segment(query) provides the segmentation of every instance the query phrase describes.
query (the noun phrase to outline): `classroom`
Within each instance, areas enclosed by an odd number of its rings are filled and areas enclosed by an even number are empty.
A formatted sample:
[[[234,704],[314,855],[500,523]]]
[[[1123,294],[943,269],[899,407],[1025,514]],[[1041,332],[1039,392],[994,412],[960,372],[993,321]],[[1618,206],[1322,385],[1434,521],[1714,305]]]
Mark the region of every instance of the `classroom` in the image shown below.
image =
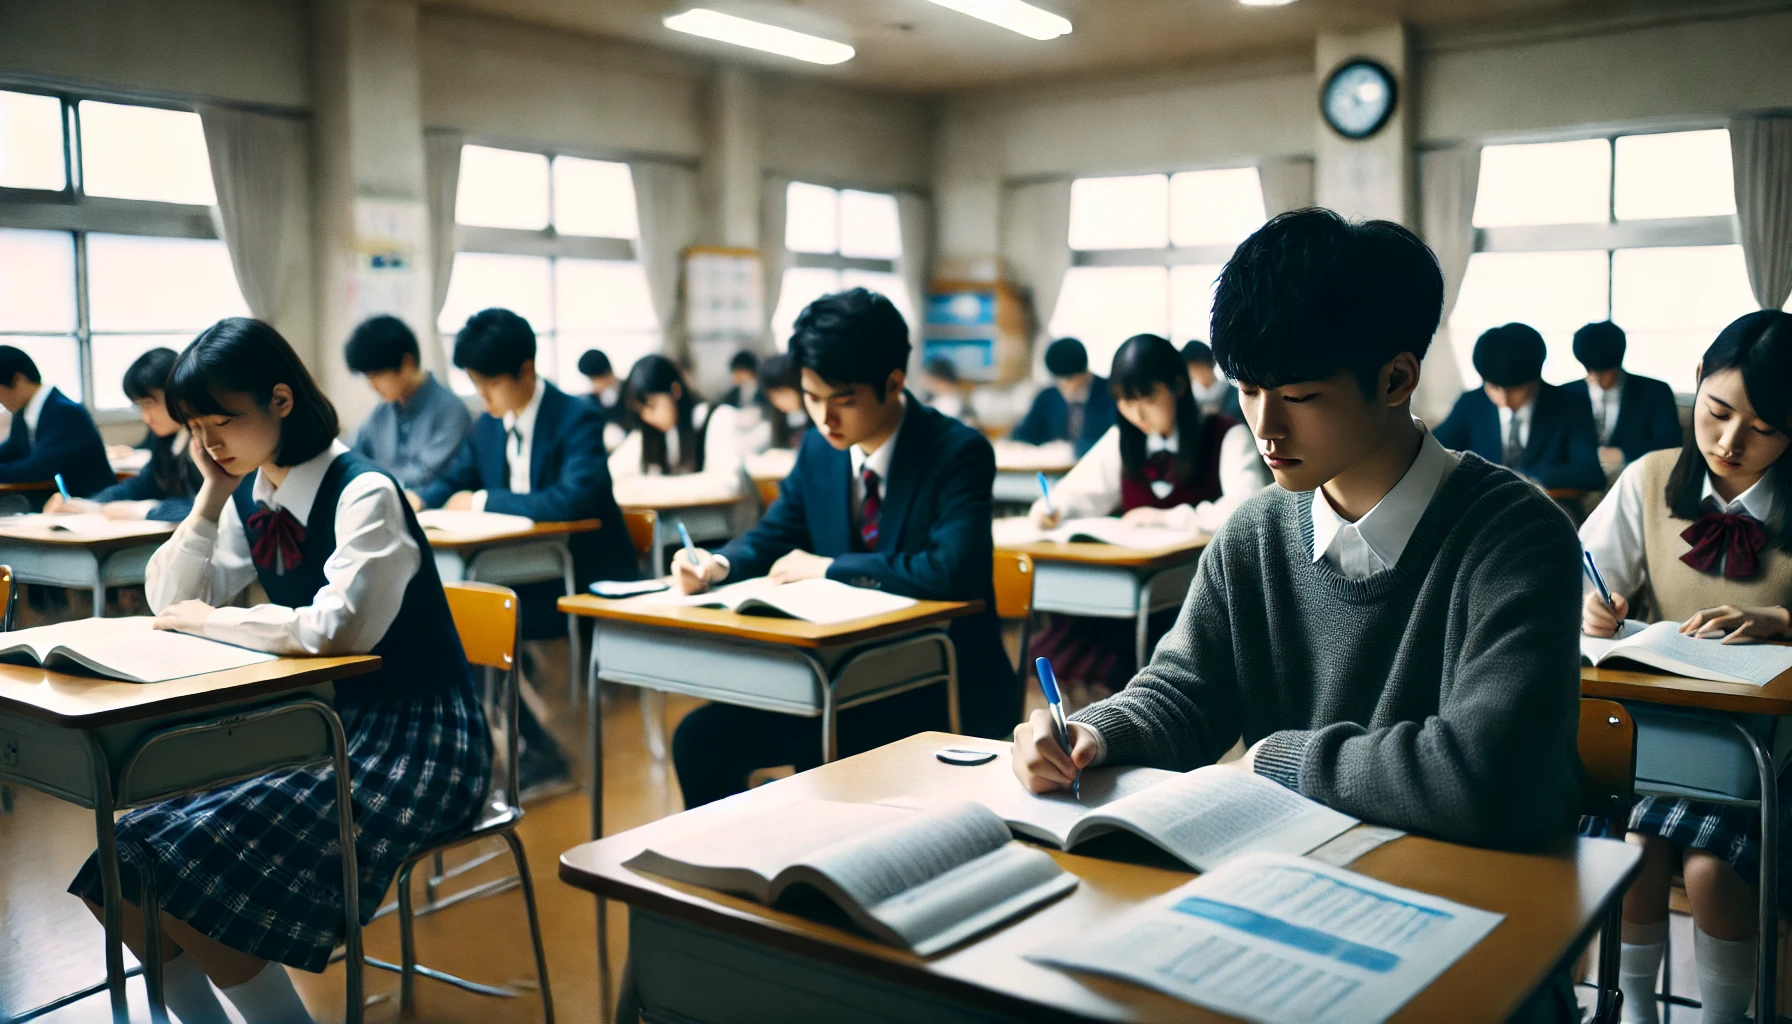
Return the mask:
[[[1768,1022],[1792,1014],[1792,798],[1779,789],[1792,741],[1792,0],[0,0],[0,1022],[225,1024],[905,1021]]]

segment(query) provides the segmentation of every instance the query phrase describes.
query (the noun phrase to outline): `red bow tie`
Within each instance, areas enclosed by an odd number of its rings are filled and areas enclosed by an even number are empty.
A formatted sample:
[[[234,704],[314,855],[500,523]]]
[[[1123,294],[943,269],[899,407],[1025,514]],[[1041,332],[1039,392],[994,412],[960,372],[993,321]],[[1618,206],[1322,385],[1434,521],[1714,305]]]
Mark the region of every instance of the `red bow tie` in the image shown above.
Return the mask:
[[[305,529],[286,508],[274,510],[262,502],[245,523],[250,538],[252,559],[257,568],[263,570],[272,568],[279,574],[298,567],[303,563],[303,545],[306,535]]]
[[[1174,467],[1175,453],[1167,450],[1161,450],[1148,455],[1142,468],[1142,474],[1147,481],[1155,482],[1172,480]]]
[[[1683,562],[1703,573],[1716,574],[1718,562],[1723,561],[1722,575],[1728,579],[1745,579],[1753,577],[1759,569],[1758,554],[1768,540],[1762,524],[1756,519],[1745,514],[1707,513],[1681,533],[1681,537],[1693,547],[1680,557]]]

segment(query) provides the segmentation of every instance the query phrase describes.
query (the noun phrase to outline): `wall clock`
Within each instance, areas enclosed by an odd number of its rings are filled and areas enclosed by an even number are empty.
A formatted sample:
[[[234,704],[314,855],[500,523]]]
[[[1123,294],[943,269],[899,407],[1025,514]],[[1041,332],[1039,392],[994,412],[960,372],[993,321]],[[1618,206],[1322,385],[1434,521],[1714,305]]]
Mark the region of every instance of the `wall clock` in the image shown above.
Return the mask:
[[[1321,90],[1320,99],[1321,112],[1328,125],[1341,136],[1355,140],[1365,139],[1379,132],[1392,117],[1397,101],[1396,82],[1391,72],[1382,64],[1366,58],[1355,58],[1344,63],[1331,73]]]

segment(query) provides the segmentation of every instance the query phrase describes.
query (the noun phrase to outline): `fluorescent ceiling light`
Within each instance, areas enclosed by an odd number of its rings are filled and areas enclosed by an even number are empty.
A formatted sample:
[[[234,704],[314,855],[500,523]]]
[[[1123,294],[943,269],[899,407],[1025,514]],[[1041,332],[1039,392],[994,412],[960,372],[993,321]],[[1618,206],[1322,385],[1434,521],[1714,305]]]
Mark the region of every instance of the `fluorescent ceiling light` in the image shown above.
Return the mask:
[[[1284,6],[1294,2],[1294,0],[1237,0],[1241,5],[1248,6],[1267,7]]]
[[[1067,19],[1019,0],[931,0],[936,4],[949,8],[1037,40],[1048,40],[1071,33],[1073,25]]]
[[[663,19],[663,25],[673,30],[819,64],[829,65],[843,62],[855,56],[854,48],[843,43],[725,14],[710,9],[696,8]]]

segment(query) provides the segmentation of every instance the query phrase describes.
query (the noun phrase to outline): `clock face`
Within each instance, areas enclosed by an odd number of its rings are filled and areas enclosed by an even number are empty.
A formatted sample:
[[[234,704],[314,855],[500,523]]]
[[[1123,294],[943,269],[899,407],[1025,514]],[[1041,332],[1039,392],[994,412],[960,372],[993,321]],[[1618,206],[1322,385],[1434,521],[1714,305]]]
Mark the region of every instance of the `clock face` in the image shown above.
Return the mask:
[[[1378,132],[1392,116],[1396,100],[1395,83],[1390,72],[1380,64],[1366,59],[1356,59],[1343,64],[1327,79],[1320,98],[1322,112],[1328,124],[1342,136],[1352,139],[1364,139]]]

